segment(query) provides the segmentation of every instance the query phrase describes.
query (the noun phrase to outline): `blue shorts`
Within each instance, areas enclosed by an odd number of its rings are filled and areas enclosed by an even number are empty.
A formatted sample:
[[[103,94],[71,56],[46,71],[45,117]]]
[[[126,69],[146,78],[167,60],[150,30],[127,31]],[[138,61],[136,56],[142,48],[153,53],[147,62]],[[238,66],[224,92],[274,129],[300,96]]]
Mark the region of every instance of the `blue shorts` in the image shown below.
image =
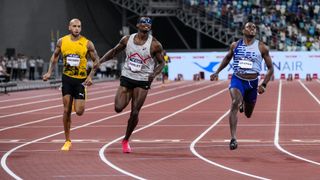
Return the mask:
[[[258,78],[254,80],[247,80],[241,79],[235,75],[233,73],[231,80],[231,82],[229,86],[229,89],[234,88],[238,89],[241,92],[244,102],[249,103],[255,103],[257,98],[257,94],[258,82],[259,81]]]

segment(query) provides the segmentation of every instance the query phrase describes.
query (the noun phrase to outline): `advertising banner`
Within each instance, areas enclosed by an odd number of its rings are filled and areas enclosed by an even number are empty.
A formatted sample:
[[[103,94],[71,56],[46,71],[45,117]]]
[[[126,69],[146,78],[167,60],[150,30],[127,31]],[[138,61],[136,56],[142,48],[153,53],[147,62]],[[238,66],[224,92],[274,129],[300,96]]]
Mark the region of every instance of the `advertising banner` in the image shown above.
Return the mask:
[[[182,76],[184,80],[193,80],[194,74],[198,74],[202,71],[204,75],[204,79],[209,80],[211,74],[218,68],[220,64],[227,52],[167,52],[171,60],[169,64],[169,79],[173,80],[178,77],[178,75]],[[299,74],[300,78],[305,78],[307,73],[308,74],[320,73],[320,52],[270,52],[270,55],[273,62],[274,72],[275,79],[279,79],[281,74],[285,74],[287,78],[289,74]],[[228,75],[233,73],[232,64],[233,60],[231,60],[229,65],[225,69],[219,73],[219,79],[228,79]],[[261,74],[266,74],[267,68],[263,61],[262,66],[262,70]]]

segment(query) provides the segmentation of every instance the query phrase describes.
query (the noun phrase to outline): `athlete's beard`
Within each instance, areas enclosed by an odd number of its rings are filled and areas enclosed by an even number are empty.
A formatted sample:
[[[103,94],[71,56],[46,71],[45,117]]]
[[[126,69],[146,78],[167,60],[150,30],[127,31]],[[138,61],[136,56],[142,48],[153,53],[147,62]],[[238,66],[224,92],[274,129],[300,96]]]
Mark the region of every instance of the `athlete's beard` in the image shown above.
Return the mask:
[[[72,33],[70,34],[75,38],[79,37],[80,35],[80,33],[76,34]]]
[[[249,39],[254,39],[255,37],[255,35],[251,35],[249,34],[244,36]]]
[[[141,32],[146,34],[151,30],[140,30]]]

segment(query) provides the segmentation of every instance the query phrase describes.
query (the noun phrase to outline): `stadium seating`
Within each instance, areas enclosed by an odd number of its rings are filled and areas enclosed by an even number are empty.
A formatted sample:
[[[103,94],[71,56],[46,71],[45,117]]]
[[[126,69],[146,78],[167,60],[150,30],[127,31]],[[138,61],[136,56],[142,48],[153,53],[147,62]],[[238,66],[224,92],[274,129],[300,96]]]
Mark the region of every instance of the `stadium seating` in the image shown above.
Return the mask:
[[[184,0],[185,4],[193,8],[196,8],[205,12],[206,16],[211,17],[216,19],[220,19],[220,23],[225,27],[237,31],[243,26],[243,22],[252,21],[258,25],[258,37],[272,49],[283,51],[316,51],[320,50],[320,37],[319,39],[320,31],[320,2],[316,0],[277,0],[273,1],[255,0],[219,0],[215,1],[211,0]]]

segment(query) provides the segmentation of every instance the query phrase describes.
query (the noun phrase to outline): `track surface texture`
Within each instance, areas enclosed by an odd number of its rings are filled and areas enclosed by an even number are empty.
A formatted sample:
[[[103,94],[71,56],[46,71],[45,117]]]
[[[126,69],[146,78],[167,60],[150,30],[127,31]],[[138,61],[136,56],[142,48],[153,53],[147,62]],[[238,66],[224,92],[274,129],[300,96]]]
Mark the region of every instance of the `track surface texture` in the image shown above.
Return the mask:
[[[269,83],[266,93],[258,96],[258,100],[252,117],[248,119],[242,114],[238,113],[238,126],[237,131],[238,149],[233,151],[229,150],[230,133],[228,116],[231,100],[228,89],[229,81],[212,82],[208,81],[191,81],[171,82],[164,85],[158,82],[154,82],[139,116],[140,121],[129,142],[134,151],[129,154],[122,153],[121,143],[126,127],[130,111],[130,104],[120,115],[114,112],[114,98],[119,82],[109,82],[97,83],[89,88],[85,114],[79,117],[72,113],[72,125],[71,138],[73,142],[71,150],[67,152],[60,151],[64,138],[62,120],[62,101],[61,92],[57,89],[47,89],[18,92],[0,96],[0,150],[1,162],[0,179],[160,179],[182,179],[186,180],[205,179],[319,179],[320,165],[320,83],[317,79],[310,82],[299,80],[291,82],[276,80]]]

